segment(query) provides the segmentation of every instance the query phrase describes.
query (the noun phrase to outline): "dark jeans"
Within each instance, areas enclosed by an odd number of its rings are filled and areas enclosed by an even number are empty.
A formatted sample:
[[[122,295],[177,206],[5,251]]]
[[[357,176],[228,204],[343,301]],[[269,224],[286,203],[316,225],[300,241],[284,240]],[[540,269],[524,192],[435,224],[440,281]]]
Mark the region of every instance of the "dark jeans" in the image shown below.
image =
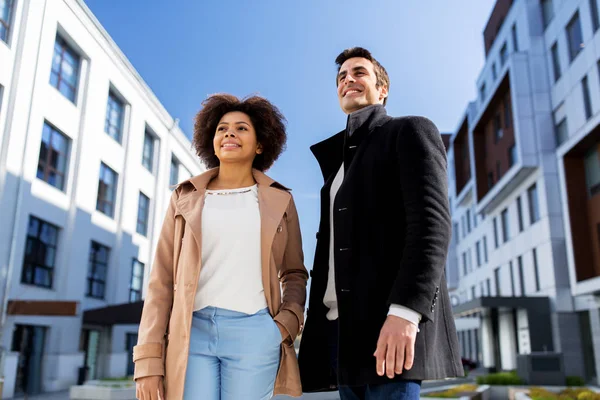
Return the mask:
[[[408,381],[392,382],[383,384],[356,386],[339,386],[339,391],[341,400],[419,400],[420,396],[421,381]],[[330,359],[334,374],[337,375],[338,361],[338,325],[337,321],[330,321],[329,338]]]

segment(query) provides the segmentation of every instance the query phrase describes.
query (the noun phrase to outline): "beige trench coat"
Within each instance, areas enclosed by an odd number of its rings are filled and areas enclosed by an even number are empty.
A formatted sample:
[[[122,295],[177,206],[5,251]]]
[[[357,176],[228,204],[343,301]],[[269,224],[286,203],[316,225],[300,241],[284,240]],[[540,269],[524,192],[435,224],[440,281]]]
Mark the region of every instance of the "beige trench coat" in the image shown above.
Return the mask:
[[[201,218],[207,184],[219,173],[217,168],[183,182],[174,190],[161,232],[150,277],[139,329],[138,344],[134,347],[135,379],[148,376],[164,376],[166,398],[170,400],[183,399],[188,354],[194,301],[201,267]],[[298,365],[293,341],[303,328],[306,293],[307,272],[303,263],[301,236],[297,212],[291,194],[281,185],[257,170],[252,171],[258,186],[258,192],[261,226],[262,281],[269,310],[274,319],[286,329],[289,335],[281,344],[280,364],[275,383],[274,394],[302,395]]]

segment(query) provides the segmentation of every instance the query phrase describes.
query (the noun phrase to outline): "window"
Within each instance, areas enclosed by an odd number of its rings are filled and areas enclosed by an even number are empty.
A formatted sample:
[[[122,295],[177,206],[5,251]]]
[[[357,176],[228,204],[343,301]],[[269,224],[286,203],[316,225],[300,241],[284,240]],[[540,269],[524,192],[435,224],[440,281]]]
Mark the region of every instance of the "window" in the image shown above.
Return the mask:
[[[523,219],[522,208],[522,203],[520,195],[516,200],[517,204],[518,220],[518,224],[519,232],[522,232],[524,229]]]
[[[118,177],[117,173],[103,163],[101,163],[98,188],[97,201],[96,209],[101,212],[110,217],[114,217],[114,213],[116,194],[116,189]]]
[[[453,235],[456,239],[457,243],[459,242],[459,228],[458,223],[454,222],[453,225]]]
[[[170,176],[170,186],[178,185],[176,184],[179,183],[179,162],[173,155],[171,159]]]
[[[22,283],[34,285],[47,288],[51,288],[53,284],[54,271],[59,228],[49,223],[30,215],[27,234],[21,281]]]
[[[471,299],[475,299],[476,297],[476,286],[474,285],[472,286],[471,287]]]
[[[485,102],[486,92],[486,86],[485,82],[481,85],[480,89],[480,93],[481,103],[483,103]]]
[[[48,124],[44,122],[36,177],[40,179],[60,190],[64,190],[66,177],[67,162],[69,147],[69,139],[61,133]]]
[[[546,28],[552,20],[554,16],[553,4],[553,0],[543,0],[541,1],[542,11],[542,17],[544,28]]]
[[[142,289],[144,272],[145,265],[136,259],[133,259],[132,268],[131,278],[129,287],[130,289],[129,302],[136,302],[141,300]]]
[[[148,222],[149,213],[150,209],[150,199],[140,191],[139,196],[137,221],[137,225],[136,232],[144,236],[147,236]]]
[[[504,98],[503,104],[504,112],[504,128],[509,129],[511,126],[512,117],[511,112],[511,104],[508,95]]]
[[[462,253],[463,269],[463,276],[466,276],[468,273],[467,260],[467,256],[466,252],[464,252]]]
[[[86,296],[101,299],[103,299],[105,295],[105,289],[110,249],[92,240],[90,248],[87,283]]]
[[[583,40],[581,26],[578,12],[577,11],[566,27],[569,50],[570,61],[572,62],[581,51],[584,45]]]
[[[584,104],[584,108],[585,116],[586,120],[590,118],[592,116],[592,112],[591,101],[588,83],[588,79],[586,75],[582,80],[581,84],[582,86],[582,92]]]
[[[464,215],[462,216],[461,217],[462,238],[464,238],[466,235],[466,227]]]
[[[501,164],[500,160],[497,160],[496,165],[496,173],[498,180],[501,178]]]
[[[600,26],[599,16],[598,15],[598,11],[597,0],[589,0],[590,11],[591,17],[592,22],[593,32],[596,32]]]
[[[473,271],[473,267],[472,252],[470,247],[468,250],[468,258],[469,272],[471,272]]]
[[[528,190],[529,209],[530,217],[530,223],[532,224],[536,222],[540,219],[540,213],[539,209],[538,198],[537,185],[533,184]]]
[[[584,158],[584,165],[586,185],[589,197],[593,197],[600,192],[600,159],[595,146],[594,148],[587,153]]]
[[[535,286],[536,292],[540,291],[540,285],[539,274],[537,257],[537,253],[535,247],[532,252],[534,269],[535,281]]]
[[[514,144],[509,148],[508,152],[509,164],[509,168],[513,166],[516,162],[517,157],[516,150],[516,145]]]
[[[513,263],[511,260],[509,263],[509,268],[511,284],[511,295],[514,296],[516,295],[515,288],[515,283],[513,267]]]
[[[476,255],[477,265],[479,268],[482,264],[481,244],[481,241],[477,241],[476,244]]]
[[[511,31],[511,33],[513,49],[514,52],[518,52],[519,50],[518,39],[517,35],[516,24],[513,24]]]
[[[555,131],[557,146],[558,146],[565,142],[568,138],[568,131],[567,120],[565,116],[555,127]]]
[[[508,209],[506,208],[501,212],[502,226],[502,235],[503,243],[506,243],[509,239],[509,226]]]
[[[495,115],[494,122],[494,138],[496,144],[503,136],[503,130],[502,130],[500,114],[499,113]]]
[[[483,244],[484,262],[486,263],[488,262],[488,258],[487,243],[487,238],[485,235],[483,238]]]
[[[497,79],[497,70],[496,63],[493,63],[492,66],[492,76],[494,81],[498,80]]]
[[[520,294],[521,296],[525,296],[526,292],[525,291],[525,284],[523,266],[522,260],[522,256],[519,256],[517,260],[519,276],[520,286]]]
[[[502,47],[500,51],[500,60],[501,66],[504,66],[508,58],[508,56],[507,43],[505,42]]]
[[[467,210],[466,213],[465,220],[466,218],[467,229],[467,233],[470,233],[471,231],[471,219],[470,210]]]
[[[13,0],[0,0],[0,39],[8,43],[8,38],[10,31],[10,25],[12,17],[11,17],[13,6]]]
[[[497,229],[497,217],[494,217],[493,222],[494,240],[495,244],[495,248],[497,248],[499,247],[499,243]]]
[[[154,152],[155,138],[153,134],[146,130],[144,138],[142,160],[142,165],[149,171],[153,174],[154,166]]]
[[[500,276],[500,267],[498,267],[494,269],[495,287],[495,291],[496,296],[500,296],[501,295]]]
[[[551,50],[552,63],[553,71],[554,82],[557,82],[560,78],[562,73],[561,68],[557,42],[555,42],[552,47]]]
[[[123,102],[110,90],[108,98],[105,122],[105,132],[116,141],[120,144],[122,139],[123,121],[125,107]]]
[[[491,280],[492,279],[488,278],[487,277],[486,282],[487,296],[491,296]]]
[[[484,297],[485,296],[484,283],[482,280],[480,283],[480,297]]]
[[[80,59],[79,55],[69,46],[63,38],[57,36],[55,43],[50,82],[57,90],[74,103],[76,97]]]
[[[493,172],[488,172],[487,181],[488,185],[488,189],[491,189],[493,187],[494,183],[494,179]]]

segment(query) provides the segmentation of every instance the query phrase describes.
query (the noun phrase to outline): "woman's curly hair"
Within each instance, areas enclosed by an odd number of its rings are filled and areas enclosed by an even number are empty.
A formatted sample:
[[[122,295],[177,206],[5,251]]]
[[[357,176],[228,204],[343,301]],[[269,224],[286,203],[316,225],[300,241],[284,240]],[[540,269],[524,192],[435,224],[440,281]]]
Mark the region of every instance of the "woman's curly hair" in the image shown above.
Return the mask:
[[[284,150],[287,138],[285,125],[286,121],[279,109],[266,99],[258,96],[253,96],[241,99],[229,94],[216,94],[209,97],[201,103],[203,107],[195,117],[193,143],[197,154],[208,168],[213,168],[219,166],[220,162],[214,151],[213,141],[217,126],[222,117],[229,112],[239,111],[249,116],[256,133],[257,141],[262,147],[262,153],[256,155],[253,164],[253,168],[263,171],[268,170]]]

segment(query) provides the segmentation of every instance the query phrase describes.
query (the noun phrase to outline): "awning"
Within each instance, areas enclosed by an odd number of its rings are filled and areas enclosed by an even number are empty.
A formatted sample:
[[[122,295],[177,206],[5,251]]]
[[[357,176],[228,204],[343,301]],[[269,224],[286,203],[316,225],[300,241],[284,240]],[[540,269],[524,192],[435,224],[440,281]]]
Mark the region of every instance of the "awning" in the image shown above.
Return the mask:
[[[118,304],[95,309],[87,310],[83,312],[83,323],[86,324],[101,325],[106,326],[132,324],[139,324],[141,317],[143,305],[144,301],[138,301],[138,302]]]
[[[546,314],[550,315],[550,301],[549,297],[505,297],[495,296],[493,297],[480,297],[453,307],[453,314],[455,318],[464,317],[479,313],[488,309],[524,309],[533,314]]]

